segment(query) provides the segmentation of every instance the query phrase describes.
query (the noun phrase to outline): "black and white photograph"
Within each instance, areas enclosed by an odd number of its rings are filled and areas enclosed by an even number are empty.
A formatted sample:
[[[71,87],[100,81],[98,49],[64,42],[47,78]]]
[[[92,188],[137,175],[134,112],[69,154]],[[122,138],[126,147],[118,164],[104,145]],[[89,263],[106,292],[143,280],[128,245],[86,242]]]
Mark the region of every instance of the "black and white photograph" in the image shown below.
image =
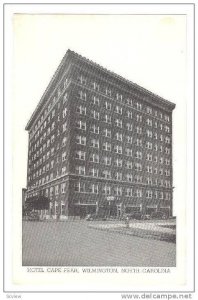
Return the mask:
[[[13,158],[8,163],[12,170],[12,186],[8,193],[13,200],[5,205],[12,210],[12,245],[11,249],[14,284],[25,285],[48,284],[51,291],[55,282],[63,283],[70,276],[66,290],[103,290],[131,290],[143,282],[148,288],[162,291],[163,285],[171,291],[191,285],[187,278],[193,263],[186,258],[193,259],[193,233],[189,235],[193,220],[193,163],[188,159],[193,143],[193,136],[188,134],[193,125],[193,84],[187,77],[190,72],[193,50],[187,47],[192,33],[188,34],[193,25],[187,17],[193,13],[190,6],[186,13],[172,8],[155,6],[156,10],[130,7],[127,14],[127,6],[99,6],[97,10],[85,5],[80,10],[80,6],[65,5],[61,11],[58,5],[48,7],[47,11],[34,5],[19,7],[6,16],[12,20],[7,27],[12,34],[11,63],[12,90],[7,93],[9,100],[5,106],[10,113],[9,120],[11,136],[11,148],[5,153]]]

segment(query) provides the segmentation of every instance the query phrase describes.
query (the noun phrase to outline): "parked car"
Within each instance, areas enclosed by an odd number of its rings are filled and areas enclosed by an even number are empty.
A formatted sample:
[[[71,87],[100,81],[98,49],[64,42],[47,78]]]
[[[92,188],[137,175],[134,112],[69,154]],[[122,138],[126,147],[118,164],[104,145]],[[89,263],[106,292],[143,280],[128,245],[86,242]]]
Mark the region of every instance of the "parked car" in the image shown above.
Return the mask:
[[[122,218],[124,220],[126,220],[128,217],[129,221],[131,219],[140,220],[142,216],[142,214],[138,212],[133,212],[135,213],[125,213]]]
[[[38,213],[34,212],[32,212],[28,214],[27,219],[29,221],[39,221],[40,219]]]
[[[168,219],[168,215],[166,213],[159,211],[158,212],[154,212],[151,214],[151,218],[154,219]]]
[[[144,220],[150,220],[151,219],[151,215],[149,214],[146,214],[142,215],[141,219]]]
[[[107,220],[106,216],[102,216],[95,214],[88,214],[85,218],[86,221],[88,221],[101,220],[106,221]]]

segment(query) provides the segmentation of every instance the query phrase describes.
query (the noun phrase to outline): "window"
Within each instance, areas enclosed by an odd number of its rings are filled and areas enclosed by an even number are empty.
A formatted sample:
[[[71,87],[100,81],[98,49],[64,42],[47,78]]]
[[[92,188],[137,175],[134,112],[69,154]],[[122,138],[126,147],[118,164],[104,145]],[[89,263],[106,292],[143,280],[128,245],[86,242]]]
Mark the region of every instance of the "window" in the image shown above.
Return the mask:
[[[142,134],[142,127],[137,127],[136,130],[137,130],[137,134]]]
[[[102,192],[102,193],[106,195],[110,195],[111,193],[111,187],[106,185],[104,187],[103,185]]]
[[[142,159],[142,152],[138,151],[136,153],[136,158],[141,159]]]
[[[99,134],[99,126],[93,125],[92,124],[90,131],[96,134]]]
[[[152,198],[152,194],[153,194],[151,190],[147,190],[146,193],[146,198]]]
[[[104,142],[102,148],[103,150],[107,151],[111,151],[111,144],[107,142]]]
[[[66,166],[65,166],[63,167],[62,168],[62,175],[66,174]]]
[[[142,115],[137,114],[136,117],[137,122],[142,122]]]
[[[132,169],[132,162],[130,161],[126,161],[126,168],[128,169]]]
[[[120,187],[114,187],[114,194],[117,196],[121,196],[122,194],[122,188]]]
[[[118,180],[122,180],[122,173],[120,172],[116,172],[115,175],[115,179]]]
[[[170,144],[170,138],[168,137],[165,138],[165,143]]]
[[[126,196],[128,197],[132,197],[133,193],[133,192],[132,188],[127,188],[126,191]]]
[[[147,121],[146,121],[148,126],[152,126],[152,120],[151,119],[147,119]]]
[[[84,101],[86,101],[86,93],[82,91],[81,90],[78,94],[79,98]]]
[[[51,143],[53,143],[55,139],[55,135],[52,135],[51,138]]]
[[[48,139],[47,142],[47,147],[51,146],[50,145],[50,139]]]
[[[94,110],[91,110],[91,117],[95,119],[99,120],[99,113]]]
[[[165,148],[165,153],[168,154],[170,154],[170,148],[165,147],[167,148]]]
[[[54,164],[54,160],[52,160],[50,164],[51,170],[53,168]]]
[[[116,145],[115,144],[114,149],[115,153],[122,154],[122,146]]]
[[[66,159],[66,152],[63,152],[62,155],[62,161],[65,161]]]
[[[105,103],[105,107],[107,110],[111,110],[111,103],[110,103],[106,101]]]
[[[142,183],[142,176],[138,175],[135,175],[135,182],[138,183]]]
[[[128,174],[127,173],[126,178],[128,182],[132,182],[132,174]]]
[[[122,120],[118,119],[116,119],[115,122],[117,127],[118,127],[122,128]]]
[[[94,194],[98,194],[98,185],[96,184],[91,184],[89,187],[89,192]]]
[[[97,154],[91,154],[90,157],[90,161],[95,163],[99,163],[99,155]]]
[[[55,155],[54,154],[54,148],[55,147],[51,148],[51,156]]]
[[[152,138],[152,131],[148,130],[147,131],[147,136],[148,138]]]
[[[91,168],[89,171],[89,175],[93,177],[98,177],[98,169],[95,168]]]
[[[132,156],[132,149],[126,148],[125,151],[126,155],[128,156]]]
[[[169,122],[170,120],[169,116],[165,115],[164,117],[166,122]]]
[[[55,188],[55,195],[58,195],[59,193],[59,185],[56,185]]]
[[[116,105],[115,110],[116,113],[121,114],[122,114],[122,108],[120,106]]]
[[[106,91],[105,92],[107,96],[111,97],[111,90],[107,88],[106,87]]]
[[[104,116],[104,121],[109,124],[111,124],[111,116],[107,115]]]
[[[80,182],[76,182],[74,185],[74,188],[75,192],[85,192],[85,183]]]
[[[147,185],[151,185],[152,184],[152,180],[149,176],[147,179]]]
[[[100,101],[98,97],[94,96],[92,98],[93,104],[100,106],[99,105]]]
[[[152,173],[152,166],[147,166],[147,173]]]
[[[128,131],[132,131],[132,129],[133,127],[131,123],[127,123],[126,126],[126,127]]]
[[[67,108],[64,108],[63,113],[63,118],[65,118],[67,113]]]
[[[141,139],[137,139],[136,142],[136,146],[138,146],[142,147],[142,140]]]
[[[117,158],[115,161],[115,165],[118,167],[122,167],[122,160]]]
[[[65,194],[66,184],[67,183],[62,183],[61,186],[61,193],[64,194]]]
[[[107,129],[104,129],[103,131],[103,135],[106,137],[111,138],[111,130]]]
[[[135,166],[135,170],[138,171],[142,171],[142,165],[140,163],[136,163]]]
[[[171,196],[169,192],[168,194],[166,191],[165,196],[165,200],[171,200]]]
[[[68,96],[66,92],[63,98],[63,103],[65,103],[68,99],[68,97],[66,96]]]
[[[117,132],[116,135],[116,140],[121,141],[122,141],[122,134]]]
[[[77,136],[76,139],[77,144],[86,145],[86,137],[82,136]]]
[[[165,126],[165,132],[169,133],[170,131],[170,130],[169,126]]]
[[[107,178],[105,179],[110,179],[111,177],[111,172],[108,170],[104,170],[102,173],[102,177]]]
[[[67,131],[66,130],[67,124],[66,122],[62,125],[63,127],[63,132]]]
[[[142,190],[141,189],[137,189],[135,192],[135,196],[138,198],[141,198],[142,196]]]
[[[52,112],[52,119],[55,115],[55,108]],[[42,130],[41,129],[41,131],[42,131]]]
[[[102,157],[104,158],[102,159],[104,164],[107,165],[111,165],[111,157],[104,156],[106,157]]]
[[[116,99],[119,101],[122,101],[122,94],[117,93],[116,95]]]
[[[132,99],[127,98],[126,102],[127,104],[128,105],[133,106],[133,102]]]
[[[146,112],[149,114],[152,114],[152,108],[147,106]]]
[[[164,196],[163,192],[160,192],[160,194],[159,198],[162,199],[164,198]]]
[[[136,104],[136,108],[139,110],[142,110],[142,104],[141,104],[137,102]]]
[[[131,111],[127,111],[127,117],[131,119],[132,119],[132,112]]]
[[[132,144],[132,137],[130,136],[126,136],[126,139],[127,143]]]
[[[79,105],[81,106],[77,106],[76,108],[76,112],[83,115],[86,115],[86,107]]]
[[[99,150],[99,140],[95,139],[91,139],[91,141],[90,146],[94,148],[98,148]]]
[[[147,154],[146,159],[146,160],[151,161],[152,161],[152,154]]]
[[[78,122],[77,120],[76,126],[77,128],[82,130],[86,130],[86,122],[79,120]]]
[[[80,83],[85,85],[86,83],[86,78],[82,75],[80,75],[80,77],[79,75],[77,79],[79,83],[80,81]]]
[[[151,149],[152,149],[152,143],[150,142],[146,142],[146,148]]]
[[[76,173],[80,175],[85,175],[85,166],[76,166]]]
[[[62,146],[64,147],[66,145],[67,139],[65,136],[62,141]]]
[[[85,152],[83,151],[77,151],[76,154],[76,159],[85,160]]]
[[[94,90],[99,91],[99,84],[95,83],[97,82],[92,82],[91,85]]]

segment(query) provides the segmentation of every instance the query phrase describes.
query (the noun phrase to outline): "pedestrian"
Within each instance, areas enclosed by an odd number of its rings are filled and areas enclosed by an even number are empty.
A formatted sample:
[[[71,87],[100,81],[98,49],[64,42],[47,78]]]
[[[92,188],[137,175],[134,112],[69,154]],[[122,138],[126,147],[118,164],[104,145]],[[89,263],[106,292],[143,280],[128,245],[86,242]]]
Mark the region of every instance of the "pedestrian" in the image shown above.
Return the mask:
[[[126,228],[129,228],[129,217],[127,215],[125,223],[126,224]]]

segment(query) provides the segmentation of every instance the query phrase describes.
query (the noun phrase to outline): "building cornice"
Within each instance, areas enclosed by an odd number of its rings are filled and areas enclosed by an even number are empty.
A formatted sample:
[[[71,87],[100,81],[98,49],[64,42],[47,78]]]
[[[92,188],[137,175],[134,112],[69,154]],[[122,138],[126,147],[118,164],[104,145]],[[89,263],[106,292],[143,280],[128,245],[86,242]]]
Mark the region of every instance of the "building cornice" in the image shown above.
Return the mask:
[[[38,111],[41,110],[41,109],[44,104],[46,100],[46,98],[50,92],[50,90],[53,86],[53,90],[56,88],[58,81],[59,74],[61,70],[66,64],[68,62],[72,63],[73,61],[77,63],[77,64],[82,63],[86,64],[86,65],[98,70],[100,73],[104,74],[104,73],[112,79],[110,80],[117,80],[118,84],[121,83],[125,86],[130,89],[131,88],[135,89],[135,91],[141,93],[143,97],[141,100],[148,103],[149,99],[155,102],[156,100],[156,105],[161,105],[163,109],[163,107],[165,107],[171,111],[175,108],[175,104],[155,94],[148,90],[129,80],[128,80],[121,76],[113,72],[86,58],[75,52],[68,49],[62,60],[49,83],[40,100],[38,104],[26,126],[25,129],[28,130],[30,129],[37,116]]]

